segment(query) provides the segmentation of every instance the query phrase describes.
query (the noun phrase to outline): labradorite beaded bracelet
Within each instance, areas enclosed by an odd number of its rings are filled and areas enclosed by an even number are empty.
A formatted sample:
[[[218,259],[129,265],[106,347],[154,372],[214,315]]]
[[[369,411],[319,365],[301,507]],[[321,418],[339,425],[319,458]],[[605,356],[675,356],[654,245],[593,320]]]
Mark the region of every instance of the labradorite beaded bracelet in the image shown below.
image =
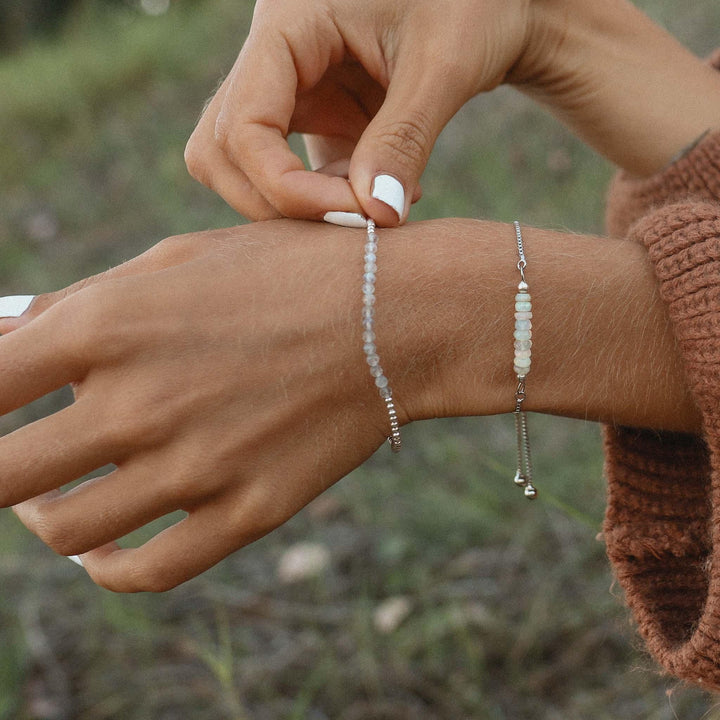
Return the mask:
[[[388,412],[390,423],[390,434],[387,438],[393,452],[399,452],[401,445],[400,427],[390,385],[381,365],[376,345],[376,335],[374,330],[375,298],[375,286],[377,267],[377,258],[378,240],[374,220],[367,219],[367,238],[364,250],[364,270],[362,287],[363,299],[362,319],[363,325],[363,348],[370,373]]]
[[[515,421],[517,441],[517,468],[514,479],[515,484],[524,488],[525,497],[532,499],[537,498],[537,491],[532,481],[532,467],[526,413],[522,408],[526,397],[526,378],[530,371],[531,363],[532,333],[532,304],[528,284],[525,277],[526,261],[521,229],[518,221],[514,221],[514,225],[519,259],[517,265],[521,278],[515,298],[514,361],[513,369],[517,377],[517,386],[515,396]]]

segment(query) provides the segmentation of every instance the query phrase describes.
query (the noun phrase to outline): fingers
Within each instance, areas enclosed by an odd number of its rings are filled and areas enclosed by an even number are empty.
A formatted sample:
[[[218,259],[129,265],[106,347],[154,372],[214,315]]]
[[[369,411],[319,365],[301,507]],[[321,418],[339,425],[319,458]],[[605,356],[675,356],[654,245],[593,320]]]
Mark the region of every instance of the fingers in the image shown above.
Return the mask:
[[[13,509],[24,525],[59,554],[68,556],[81,554],[102,546],[178,509],[183,498],[169,490],[179,482],[170,466],[144,461],[128,463],[104,476],[91,479],[63,493],[52,491],[18,504]]]
[[[207,239],[199,243],[193,233],[166,239],[135,258],[96,275],[85,278],[60,290],[35,296],[25,295],[0,297],[0,333],[7,334],[27,324],[61,301],[85,289],[104,282],[123,277],[156,271],[181,264],[197,257],[204,249]]]
[[[414,55],[401,55],[389,86],[385,101],[361,137],[353,154],[349,171],[349,179],[364,213],[382,225],[393,226],[406,220],[412,202],[420,196],[420,179],[439,134],[452,117],[472,95],[468,87],[458,84],[451,65],[442,64],[432,57],[425,57]]]
[[[280,213],[268,202],[240,168],[232,163],[217,140],[216,133],[216,122],[224,101],[229,81],[226,81],[213,98],[191,136],[185,149],[185,161],[190,175],[218,194],[233,208],[246,217],[254,221],[267,220],[281,217]]]
[[[112,543],[82,555],[83,565],[95,583],[115,592],[138,592],[142,591],[161,592],[171,589],[212,567],[242,544],[237,542],[238,531],[228,519],[226,510],[219,504],[207,504],[190,513],[187,517],[163,531],[138,548],[122,549]]]
[[[334,108],[327,108],[328,98],[332,98],[331,83],[320,84],[321,97],[300,104],[301,111],[296,119],[303,127],[292,127],[298,92],[315,87],[321,80],[342,40],[332,23],[321,23],[322,27],[315,28],[315,42],[308,49],[306,37],[299,41],[299,47],[292,47],[286,35],[268,24],[254,29],[232,71],[206,109],[186,148],[186,162],[191,175],[218,193],[234,208],[254,221],[281,216],[320,220],[328,210],[359,212],[360,208],[348,183],[342,178],[307,171],[302,160],[291,149],[287,142],[289,132],[318,128],[324,133],[347,136],[350,131],[347,126],[337,129],[354,114],[342,113],[339,120],[331,122],[324,120]]]
[[[0,506],[5,507],[14,505],[62,486],[117,459],[116,454],[122,451],[122,441],[113,437],[114,433],[111,423],[107,423],[100,417],[96,407],[82,401],[78,401],[71,406],[16,430],[0,439]]]
[[[88,359],[83,352],[84,340],[71,318],[60,318],[54,312],[52,317],[44,316],[44,322],[28,324],[18,330],[0,337],[0,414],[5,414],[83,377],[87,373]],[[3,326],[3,332],[8,332],[7,328]],[[26,313],[19,320],[25,318]]]

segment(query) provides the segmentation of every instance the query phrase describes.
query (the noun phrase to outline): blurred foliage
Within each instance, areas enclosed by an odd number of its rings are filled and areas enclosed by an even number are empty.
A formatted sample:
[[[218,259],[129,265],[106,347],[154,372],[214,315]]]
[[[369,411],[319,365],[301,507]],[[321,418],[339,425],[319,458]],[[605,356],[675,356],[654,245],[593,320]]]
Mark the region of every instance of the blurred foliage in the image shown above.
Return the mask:
[[[407,428],[403,453],[395,458],[382,451],[282,528],[193,581],[163,596],[116,596],[94,587],[79,568],[55,556],[24,530],[9,512],[0,516],[0,720],[250,720],[563,719],[568,718],[664,720],[719,717],[706,697],[658,676],[638,644],[609,574],[599,532],[604,503],[599,433],[594,425],[549,418],[532,418],[537,477],[542,479],[542,499],[526,505],[512,484],[513,432],[510,418],[433,421]],[[236,214],[186,175],[181,152],[205,100],[236,55],[252,11],[250,0],[173,3],[163,16],[144,15],[133,3],[78,2],[55,36],[35,38],[0,61],[0,289],[3,294],[52,290],[133,256],[166,235],[240,222]],[[524,98],[503,89],[469,103],[443,135],[423,179],[424,197],[412,216],[478,216],[601,233],[604,189],[612,169]],[[720,21],[718,4],[708,0],[681,10],[668,0],[646,0],[641,4],[701,54],[707,52]],[[290,583],[279,570],[288,551],[308,541],[327,550],[327,565]],[[46,414],[69,401],[66,390],[0,420],[0,433]],[[390,599],[405,611],[388,625],[379,625],[378,614]]]

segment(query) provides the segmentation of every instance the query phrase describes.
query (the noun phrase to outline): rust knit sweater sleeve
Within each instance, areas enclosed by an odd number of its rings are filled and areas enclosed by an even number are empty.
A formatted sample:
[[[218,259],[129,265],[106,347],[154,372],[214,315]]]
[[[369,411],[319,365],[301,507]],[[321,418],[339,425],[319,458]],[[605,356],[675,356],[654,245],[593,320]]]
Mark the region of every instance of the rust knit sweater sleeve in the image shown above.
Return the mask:
[[[609,558],[650,651],[672,675],[720,692],[720,131],[712,131],[678,161],[651,179],[635,180],[621,173],[611,186],[607,216],[609,233],[643,243],[654,265],[662,299],[666,303],[691,390],[703,416],[703,436],[680,435],[639,429],[610,427],[605,429],[606,471],[609,493],[604,532]]]

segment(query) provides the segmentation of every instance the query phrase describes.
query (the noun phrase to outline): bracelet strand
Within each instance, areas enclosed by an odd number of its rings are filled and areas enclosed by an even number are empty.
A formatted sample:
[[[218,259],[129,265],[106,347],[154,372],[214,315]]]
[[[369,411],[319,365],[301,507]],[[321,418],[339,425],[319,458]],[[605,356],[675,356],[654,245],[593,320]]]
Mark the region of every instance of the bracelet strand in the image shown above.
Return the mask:
[[[362,289],[363,299],[362,319],[363,323],[363,348],[368,366],[380,396],[384,402],[388,413],[390,424],[390,434],[387,438],[393,452],[399,452],[402,445],[398,418],[393,399],[392,390],[381,365],[376,345],[376,335],[374,330],[375,300],[375,285],[377,269],[377,258],[378,240],[375,223],[372,219],[367,219],[367,238],[364,250],[364,269]]]
[[[514,412],[517,443],[517,468],[514,478],[515,485],[524,488],[524,495],[530,499],[536,499],[538,492],[532,481],[532,465],[526,412],[522,409],[526,398],[526,379],[531,366],[532,330],[532,304],[525,272],[527,266],[521,229],[518,221],[513,222],[519,259],[517,265],[521,278],[515,298],[514,361],[513,369],[517,377]]]

